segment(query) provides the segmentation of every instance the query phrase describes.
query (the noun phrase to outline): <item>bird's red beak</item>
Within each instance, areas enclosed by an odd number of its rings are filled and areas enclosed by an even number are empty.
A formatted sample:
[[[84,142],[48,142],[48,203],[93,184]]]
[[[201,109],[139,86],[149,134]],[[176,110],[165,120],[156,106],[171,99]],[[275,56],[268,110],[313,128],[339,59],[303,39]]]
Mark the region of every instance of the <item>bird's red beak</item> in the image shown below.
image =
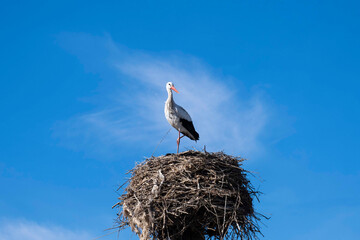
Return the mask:
[[[172,85],[171,89],[178,93],[179,93],[177,89],[173,86]]]

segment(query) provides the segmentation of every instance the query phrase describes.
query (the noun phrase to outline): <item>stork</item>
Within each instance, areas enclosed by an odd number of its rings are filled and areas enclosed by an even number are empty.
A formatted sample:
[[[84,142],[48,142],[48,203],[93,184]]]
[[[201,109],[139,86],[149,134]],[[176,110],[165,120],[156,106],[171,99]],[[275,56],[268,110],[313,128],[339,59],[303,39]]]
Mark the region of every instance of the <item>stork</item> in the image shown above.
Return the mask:
[[[165,103],[165,107],[164,112],[165,112],[165,116],[170,125],[176,129],[179,133],[177,141],[177,153],[179,153],[179,149],[180,139],[185,136],[195,141],[199,140],[199,135],[196,131],[193,124],[192,120],[190,116],[185,109],[175,103],[173,99],[173,95],[172,90],[179,93],[171,81],[166,84],[166,89],[168,93],[168,97]],[[180,134],[181,133],[184,135],[180,136]]]

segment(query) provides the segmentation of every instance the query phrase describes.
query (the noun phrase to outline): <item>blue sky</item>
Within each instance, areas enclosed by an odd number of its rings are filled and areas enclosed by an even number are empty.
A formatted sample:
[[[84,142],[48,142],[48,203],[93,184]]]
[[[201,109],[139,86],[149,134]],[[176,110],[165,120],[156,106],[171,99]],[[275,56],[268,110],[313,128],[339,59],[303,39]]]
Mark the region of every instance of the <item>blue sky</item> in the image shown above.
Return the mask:
[[[117,200],[116,187],[126,179],[125,173],[138,162],[151,155],[162,138],[170,128],[163,115],[163,105],[166,98],[165,83],[172,80],[180,93],[175,95],[175,101],[188,110],[200,135],[198,143],[182,140],[181,150],[206,147],[212,151],[223,150],[228,153],[247,157],[245,168],[259,174],[252,182],[264,193],[256,206],[259,211],[271,217],[262,228],[264,239],[358,239],[360,235],[359,225],[360,203],[360,139],[360,68],[360,4],[356,1],[198,1],[92,1],[31,1],[4,1],[0,10],[1,81],[0,96],[1,107],[0,172],[0,239],[14,240],[25,239],[69,239],[90,240],[105,234],[104,229],[112,226],[116,213],[111,207]],[[176,151],[176,132],[172,129],[156,150],[155,156]],[[120,239],[137,239],[129,230],[118,233]],[[101,239],[117,239],[114,234]]]

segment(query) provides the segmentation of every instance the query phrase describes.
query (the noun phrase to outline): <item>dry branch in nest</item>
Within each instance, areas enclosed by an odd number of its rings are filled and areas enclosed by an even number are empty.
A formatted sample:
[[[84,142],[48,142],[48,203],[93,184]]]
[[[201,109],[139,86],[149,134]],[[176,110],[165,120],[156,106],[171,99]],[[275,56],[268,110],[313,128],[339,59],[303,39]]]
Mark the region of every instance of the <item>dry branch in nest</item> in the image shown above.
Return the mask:
[[[227,155],[221,152],[212,153],[193,151],[187,151],[179,154],[167,154],[166,156],[152,157],[139,164],[131,172],[131,177],[124,192],[119,198],[119,202],[113,206],[119,208],[116,228],[121,229],[128,226],[143,240],[154,239],[164,240],[239,239],[250,239],[257,238],[257,233],[261,234],[257,223],[263,215],[255,213],[253,206],[253,199],[258,197],[259,192],[255,191],[247,177],[248,172],[241,168],[243,159]]]

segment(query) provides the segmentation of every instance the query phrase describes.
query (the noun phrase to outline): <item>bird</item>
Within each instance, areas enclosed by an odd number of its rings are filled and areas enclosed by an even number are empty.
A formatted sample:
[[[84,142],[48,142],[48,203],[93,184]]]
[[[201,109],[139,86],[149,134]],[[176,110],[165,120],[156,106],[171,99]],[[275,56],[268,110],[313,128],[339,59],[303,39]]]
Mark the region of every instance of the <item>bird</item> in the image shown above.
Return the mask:
[[[179,93],[172,82],[168,82],[166,85],[166,89],[168,93],[168,97],[165,103],[164,113],[166,118],[170,125],[176,129],[179,133],[177,141],[177,153],[179,153],[179,149],[180,139],[185,136],[195,141],[199,140],[199,135],[196,131],[193,124],[192,120],[190,116],[185,109],[175,103],[173,99],[173,94],[172,90]],[[180,136],[180,134],[181,133],[184,135]]]

